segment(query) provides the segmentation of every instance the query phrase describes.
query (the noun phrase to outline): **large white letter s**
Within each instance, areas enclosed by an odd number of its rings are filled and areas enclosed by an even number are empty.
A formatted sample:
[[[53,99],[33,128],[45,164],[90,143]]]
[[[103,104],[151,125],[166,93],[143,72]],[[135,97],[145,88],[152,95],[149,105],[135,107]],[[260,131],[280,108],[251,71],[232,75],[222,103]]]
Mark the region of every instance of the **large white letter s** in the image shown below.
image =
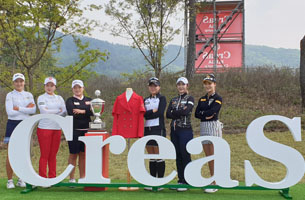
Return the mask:
[[[268,122],[276,120],[281,122],[285,124],[289,129],[293,136],[295,141],[301,141],[301,118],[297,117],[290,119],[286,117],[274,115],[270,115],[261,117],[255,120],[248,126],[246,134],[246,138],[249,146],[253,151],[260,155],[273,160],[277,161],[281,163],[286,166],[287,172],[286,177],[282,181],[278,182],[267,182],[260,178],[257,174],[248,160],[245,160],[245,178],[246,186],[250,186],[254,184],[264,187],[274,189],[281,189],[289,187],[294,185],[299,182],[302,178],[304,174],[305,170],[305,164],[303,156],[296,150],[290,147],[273,141],[269,139],[265,136],[263,131],[264,127]]]

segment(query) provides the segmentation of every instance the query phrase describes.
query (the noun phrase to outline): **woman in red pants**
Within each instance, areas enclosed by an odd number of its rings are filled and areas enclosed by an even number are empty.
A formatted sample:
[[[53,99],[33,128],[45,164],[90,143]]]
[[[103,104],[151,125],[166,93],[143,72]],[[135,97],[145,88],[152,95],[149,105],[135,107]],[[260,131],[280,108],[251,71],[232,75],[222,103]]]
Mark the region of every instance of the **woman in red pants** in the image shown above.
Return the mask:
[[[61,129],[59,125],[55,122],[51,120],[47,119],[42,119],[39,123],[37,130],[37,134],[40,147],[40,152],[41,152],[39,164],[39,175],[46,178],[52,178],[56,177],[56,155],[58,151],[60,145],[61,135]],[[39,96],[37,102],[39,110],[41,114],[55,114],[63,116],[66,114],[65,102],[61,96],[55,94],[56,86],[56,79],[52,77],[46,78],[44,83],[45,89],[45,93]],[[47,165],[49,170],[47,176]]]

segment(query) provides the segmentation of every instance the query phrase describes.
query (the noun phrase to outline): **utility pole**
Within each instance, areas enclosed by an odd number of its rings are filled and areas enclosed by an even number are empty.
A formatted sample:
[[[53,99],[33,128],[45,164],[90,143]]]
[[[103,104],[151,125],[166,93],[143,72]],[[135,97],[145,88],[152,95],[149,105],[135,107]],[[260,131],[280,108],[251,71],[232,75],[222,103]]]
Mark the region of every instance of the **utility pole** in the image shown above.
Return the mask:
[[[242,10],[243,16],[243,23],[242,27],[243,25],[242,32],[242,67],[245,72],[246,67],[245,60],[245,7],[244,0],[242,0],[243,8],[243,12]]]
[[[188,44],[188,0],[185,0],[184,18],[184,68],[186,72],[187,69],[187,60]]]
[[[188,19],[189,24],[188,28],[188,40],[187,53],[186,76],[189,80],[190,79],[194,76],[195,67],[196,53],[196,9],[196,0],[188,0]]]
[[[216,1],[217,0],[213,0],[213,42],[214,46],[213,51],[214,55],[213,56],[213,65],[214,73],[216,73],[217,69],[217,57],[218,59],[217,55],[218,51],[217,38],[218,34],[217,33],[218,25],[217,20],[218,22],[217,18]]]
[[[301,91],[302,107],[302,113],[304,113],[305,111],[305,35],[302,40],[300,42],[300,87]]]

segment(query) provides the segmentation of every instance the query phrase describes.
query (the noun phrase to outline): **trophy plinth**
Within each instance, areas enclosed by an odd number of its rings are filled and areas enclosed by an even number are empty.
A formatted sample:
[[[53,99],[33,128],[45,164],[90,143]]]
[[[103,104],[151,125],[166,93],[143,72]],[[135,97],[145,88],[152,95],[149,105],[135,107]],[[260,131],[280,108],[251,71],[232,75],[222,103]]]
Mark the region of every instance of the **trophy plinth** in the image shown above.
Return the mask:
[[[101,130],[105,129],[105,122],[103,122],[100,118],[100,117],[104,110],[105,101],[99,98],[98,97],[101,93],[98,89],[97,91],[96,89],[95,94],[97,97],[98,98],[93,99],[90,104],[91,108],[92,111],[95,117],[95,119],[94,121],[89,123],[89,128],[92,129],[97,130]]]
[[[89,124],[89,128],[95,130],[104,130],[105,128],[105,123],[104,122],[100,123],[98,123],[90,122]]]

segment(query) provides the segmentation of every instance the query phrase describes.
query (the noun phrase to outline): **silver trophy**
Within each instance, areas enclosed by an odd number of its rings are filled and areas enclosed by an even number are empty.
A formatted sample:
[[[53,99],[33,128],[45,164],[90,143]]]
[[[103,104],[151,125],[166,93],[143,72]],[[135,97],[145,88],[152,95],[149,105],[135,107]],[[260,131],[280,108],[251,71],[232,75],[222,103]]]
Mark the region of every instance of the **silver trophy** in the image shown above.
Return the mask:
[[[93,99],[90,104],[91,108],[92,111],[95,117],[94,121],[92,122],[90,122],[90,129],[105,129],[105,122],[103,122],[100,118],[100,117],[104,110],[105,101],[99,98],[97,97],[99,97],[101,93],[100,90],[96,90],[95,93],[95,94],[97,98]]]

